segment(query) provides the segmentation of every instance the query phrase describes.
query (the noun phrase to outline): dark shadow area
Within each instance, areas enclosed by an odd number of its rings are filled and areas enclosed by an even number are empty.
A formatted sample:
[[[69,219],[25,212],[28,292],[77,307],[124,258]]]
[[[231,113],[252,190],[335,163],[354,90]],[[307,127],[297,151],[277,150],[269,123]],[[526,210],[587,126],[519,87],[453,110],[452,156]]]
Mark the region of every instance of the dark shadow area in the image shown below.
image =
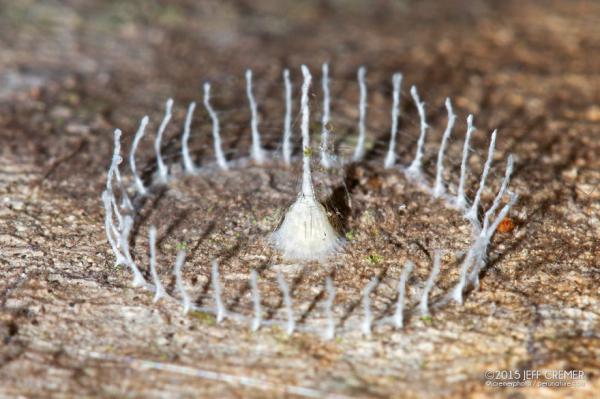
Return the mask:
[[[289,294],[293,302],[293,294],[298,285],[301,283],[304,277],[307,270],[307,266],[304,266],[301,271],[292,281],[288,283]],[[265,320],[271,320],[277,311],[281,308],[284,303],[284,298],[282,291],[277,303],[273,306],[267,307],[264,317]]]
[[[305,310],[297,321],[298,323],[302,323],[306,321],[306,320],[314,309],[315,309],[317,305],[321,300],[325,298],[326,294],[326,288],[324,282],[321,289],[315,296],[314,296],[309,305],[307,309]],[[331,278],[332,282],[335,281],[335,268],[327,275]],[[325,280],[323,278],[323,283]]]
[[[237,291],[237,293],[226,305],[227,308],[236,311],[241,311],[240,306],[241,300],[247,293],[251,291],[250,276],[249,276],[247,281],[243,283]],[[267,267],[271,265],[271,259],[270,259],[260,264],[260,266],[254,269],[260,277],[264,271]],[[261,307],[265,305],[262,302],[262,297],[261,300]]]
[[[323,204],[327,210],[336,216],[332,221],[334,226],[338,232],[346,232],[348,228],[348,220],[352,211],[350,207],[350,195],[359,183],[355,170],[356,166],[355,164],[350,164],[345,169],[344,179],[342,184],[334,188],[329,196],[323,202]]]
[[[167,189],[165,186],[157,186],[152,188],[151,194],[143,196],[136,194],[131,199],[135,212],[135,216],[134,223],[129,236],[129,243],[132,257],[135,261],[135,238],[138,236],[141,226],[145,224],[152,214],[153,215],[158,208],[160,203],[166,195]],[[149,201],[151,202],[150,206],[145,207],[145,204]],[[143,209],[147,209],[146,212],[142,212]]]
[[[356,309],[358,307],[363,303],[364,289],[371,280],[372,282],[372,277],[368,282],[363,285],[363,290],[361,290],[358,300],[353,301],[350,305],[346,307],[344,314],[338,319],[336,324],[336,328],[341,328]],[[379,280],[371,292],[376,298],[376,295],[378,288],[382,281],[386,276],[388,272],[389,266],[384,267],[375,277]],[[373,308],[371,305],[371,311]],[[375,317],[372,318],[375,320]]]

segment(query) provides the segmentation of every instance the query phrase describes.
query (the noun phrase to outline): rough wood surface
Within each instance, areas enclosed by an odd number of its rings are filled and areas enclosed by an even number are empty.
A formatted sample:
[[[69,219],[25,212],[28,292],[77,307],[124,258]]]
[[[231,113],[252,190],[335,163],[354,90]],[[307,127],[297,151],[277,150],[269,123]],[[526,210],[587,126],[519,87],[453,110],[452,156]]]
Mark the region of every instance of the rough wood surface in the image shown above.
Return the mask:
[[[593,1],[268,1],[69,1],[59,2],[18,1],[0,3],[0,337],[0,397],[280,397],[284,396],[415,397],[596,397],[600,392],[599,249],[600,223],[600,3]],[[243,312],[252,312],[247,279],[250,268],[259,268],[269,317],[285,317],[273,275],[281,270],[292,285],[297,315],[317,325],[322,321],[323,277],[332,273],[338,290],[335,313],[348,325],[360,319],[360,290],[375,275],[382,279],[373,302],[376,318],[389,312],[402,263],[409,258],[418,262],[410,294],[417,295],[430,267],[431,248],[464,249],[469,239],[468,223],[409,184],[399,175],[382,170],[389,119],[392,72],[404,72],[403,113],[399,136],[399,161],[406,164],[413,152],[418,127],[414,107],[408,105],[408,84],[416,84],[427,103],[432,132],[424,167],[431,172],[437,143],[446,122],[442,99],[451,95],[461,122],[468,113],[475,114],[479,132],[474,138],[473,183],[477,180],[490,129],[499,128],[496,184],[508,152],[518,158],[513,186],[522,197],[512,214],[515,229],[495,236],[480,290],[470,293],[464,306],[450,305],[433,313],[431,320],[412,317],[403,331],[381,328],[364,338],[357,328],[329,342],[314,334],[285,335],[281,329],[264,328],[253,334],[248,327],[227,319],[217,326],[213,317],[197,312],[183,316],[179,304],[165,300],[153,305],[150,293],[130,287],[130,272],[116,267],[105,238],[100,197],[112,148],[112,129],[123,128],[127,148],[141,116],[149,114],[156,129],[166,98],[175,97],[175,122],[166,133],[165,155],[175,164],[186,103],[201,100],[202,81],[213,81],[214,104],[224,121],[224,146],[237,155],[249,148],[249,115],[244,94],[243,70],[253,67],[265,141],[270,150],[279,148],[283,119],[281,69],[292,66],[297,91],[301,62],[317,71],[323,61],[331,62],[334,135],[342,148],[351,148],[357,114],[356,68],[363,64],[369,68],[369,160],[338,175],[315,171],[320,188],[349,188],[352,208],[345,210],[345,229],[352,232],[347,251],[328,266],[286,267],[265,241],[294,195],[299,170],[269,166],[179,179],[144,202],[133,241],[137,260],[147,266],[147,232],[151,223],[159,227],[159,269],[169,292],[174,289],[170,270],[178,247],[190,249],[183,276],[198,304],[211,302],[210,258],[221,261],[225,305]],[[485,370],[536,370],[584,370],[585,386],[575,388],[492,388],[485,386]],[[199,159],[211,156],[209,116],[201,109],[194,120],[193,154]],[[458,270],[448,254],[434,296],[453,286]],[[138,157],[148,177],[152,172],[152,144],[146,139]],[[462,121],[449,148],[449,157],[458,155],[464,130]],[[312,109],[320,107],[317,87]]]

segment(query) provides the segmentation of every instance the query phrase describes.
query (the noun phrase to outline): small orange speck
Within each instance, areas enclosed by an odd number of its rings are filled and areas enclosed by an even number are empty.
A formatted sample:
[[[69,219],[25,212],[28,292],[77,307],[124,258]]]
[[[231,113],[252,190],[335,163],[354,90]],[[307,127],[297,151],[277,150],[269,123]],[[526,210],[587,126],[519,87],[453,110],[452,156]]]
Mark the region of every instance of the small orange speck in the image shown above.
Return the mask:
[[[515,228],[515,224],[514,223],[510,218],[506,217],[500,223],[498,227],[498,231],[501,233],[510,233]]]
[[[368,179],[366,184],[368,187],[370,189],[376,191],[374,190],[379,190],[382,186],[382,179],[378,177],[372,177]]]

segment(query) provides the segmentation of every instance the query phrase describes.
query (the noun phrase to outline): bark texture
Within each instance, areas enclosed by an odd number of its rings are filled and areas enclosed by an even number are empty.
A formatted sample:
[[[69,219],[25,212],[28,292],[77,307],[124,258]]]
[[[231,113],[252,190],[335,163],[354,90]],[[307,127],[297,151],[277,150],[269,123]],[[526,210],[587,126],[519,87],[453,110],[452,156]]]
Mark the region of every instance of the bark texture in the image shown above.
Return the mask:
[[[0,3],[0,194],[0,397],[281,397],[342,395],[352,397],[596,397],[600,391],[599,254],[600,212],[600,3],[593,1],[293,1],[70,1]],[[428,110],[429,132],[423,166],[430,181],[434,174],[436,153],[446,121],[444,98],[452,97],[458,121],[447,151],[448,180],[457,176],[467,113],[473,113],[479,130],[473,137],[469,194],[472,199],[492,128],[500,129],[491,188],[499,186],[507,154],[515,153],[517,167],[511,185],[521,196],[510,216],[515,228],[495,235],[480,289],[469,293],[464,306],[449,305],[434,311],[431,318],[408,317],[403,331],[377,327],[369,338],[360,333],[361,291],[375,275],[381,280],[371,297],[375,319],[393,314],[397,283],[405,259],[416,261],[407,299],[413,307],[429,272],[434,248],[463,251],[471,239],[468,222],[407,182],[399,173],[383,169],[389,134],[392,73],[404,73],[397,162],[407,165],[413,157],[418,134],[418,116],[409,99],[409,84],[416,84]],[[191,177],[181,177],[180,140],[187,103],[198,101],[190,146],[198,165],[213,156],[210,117],[201,106],[202,82],[212,81],[212,103],[222,119],[223,146],[229,159],[249,153],[250,116],[245,95],[244,70],[252,67],[265,149],[280,150],[284,115],[283,67],[291,67],[297,116],[301,64],[309,64],[315,78],[311,132],[315,151],[320,138],[320,65],[330,62],[332,140],[342,153],[352,154],[358,115],[357,67],[367,65],[368,95],[366,161],[331,174],[315,166],[316,189],[337,214],[348,239],[346,251],[326,265],[288,265],[266,242],[298,190],[300,163],[289,169],[267,165]],[[116,267],[105,238],[100,197],[112,151],[112,129],[121,128],[127,150],[141,116],[150,114],[150,128],[137,156],[146,179],[154,172],[153,140],[166,98],[175,97],[174,119],[165,134],[164,156],[177,179],[142,202],[132,241],[136,259],[148,276],[148,227],[158,227],[158,269],[168,292],[176,296],[172,268],[178,248],[190,252],[182,274],[197,305],[213,305],[209,260],[219,259],[224,305],[241,313],[253,314],[248,277],[251,268],[259,270],[265,318],[285,319],[285,309],[275,276],[282,271],[291,289],[298,323],[324,327],[325,276],[332,276],[338,293],[333,307],[341,333],[331,342],[306,332],[287,337],[282,329],[265,327],[253,334],[249,326],[196,312],[183,316],[179,304],[167,300],[153,305],[151,293],[131,288],[129,270]],[[486,387],[485,370],[573,369],[586,371],[585,387],[559,389]],[[440,297],[458,278],[458,262],[448,251],[432,297]],[[294,141],[299,149],[299,120],[294,118]],[[494,192],[484,192],[482,203],[490,205]]]

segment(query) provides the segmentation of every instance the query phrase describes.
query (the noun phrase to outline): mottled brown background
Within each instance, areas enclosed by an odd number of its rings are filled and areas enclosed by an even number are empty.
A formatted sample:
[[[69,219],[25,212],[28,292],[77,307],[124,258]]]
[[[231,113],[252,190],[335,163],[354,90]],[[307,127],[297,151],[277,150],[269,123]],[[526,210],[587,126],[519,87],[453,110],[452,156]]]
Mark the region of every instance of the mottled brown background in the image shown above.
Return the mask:
[[[284,397],[286,384],[315,389],[320,397],[337,394],[353,397],[597,397],[600,393],[599,293],[600,175],[600,2],[594,1],[268,1],[21,1],[0,1],[0,344],[0,396],[8,397]],[[510,151],[518,157],[514,185],[521,198],[512,215],[516,230],[495,237],[481,290],[470,294],[464,307],[451,305],[434,313],[431,322],[412,317],[404,331],[376,330],[371,338],[348,332],[330,343],[308,333],[286,337],[280,330],[266,328],[253,335],[246,326],[229,321],[217,327],[213,318],[197,312],[184,317],[172,301],[153,305],[150,294],[131,288],[129,271],[115,268],[104,234],[100,198],[112,145],[112,128],[123,128],[126,147],[141,115],[149,113],[155,124],[167,96],[175,97],[177,126],[168,129],[165,153],[176,164],[177,138],[187,102],[200,99],[200,87],[205,78],[214,82],[215,104],[222,112],[225,145],[237,154],[247,148],[248,120],[242,76],[245,68],[254,68],[266,145],[276,149],[281,127],[281,68],[290,66],[298,84],[298,65],[306,62],[316,74],[322,61],[332,62],[335,135],[343,142],[353,131],[356,99],[355,68],[367,65],[370,91],[369,128],[378,139],[387,137],[390,73],[404,72],[403,99],[408,100],[408,84],[416,84],[427,103],[435,138],[446,123],[441,101],[451,95],[461,120],[471,111],[483,132],[499,127],[497,166]],[[177,247],[186,246],[196,252],[184,273],[197,301],[209,304],[208,258],[216,256],[222,261],[227,304],[247,312],[250,306],[245,279],[250,267],[261,267],[265,283],[279,269],[296,282],[294,293],[299,307],[319,297],[323,276],[331,271],[313,265],[307,270],[272,265],[280,261],[263,240],[294,193],[296,173],[266,167],[203,178],[180,179],[145,203],[134,243],[141,264],[146,260],[147,225],[159,224],[160,271],[172,292],[169,269]],[[406,257],[417,259],[416,287],[426,278],[431,247],[464,249],[469,233],[458,216],[408,185],[399,175],[380,171],[381,140],[372,140],[369,161],[350,172],[352,207],[346,223],[354,236],[348,251],[331,265],[339,291],[338,312],[360,317],[359,291],[374,274],[384,278],[373,305],[382,313],[393,300],[393,284]],[[492,389],[485,386],[484,370],[546,369],[585,370],[585,386],[573,389]],[[181,370],[149,370],[143,360],[250,377],[269,383],[256,389],[186,374]],[[408,162],[417,134],[413,107],[406,105],[401,130],[400,162]],[[193,150],[198,159],[211,154],[206,114],[198,112]],[[434,294],[441,294],[457,277],[450,258]],[[487,140],[482,132],[474,138],[473,165],[477,173]],[[282,317],[279,294],[274,287],[264,289],[268,308]],[[142,144],[140,163],[152,165],[151,142]],[[458,133],[449,154],[459,154],[462,133]],[[431,175],[432,151],[427,152],[426,168]],[[320,317],[317,309],[306,311],[307,317]]]

